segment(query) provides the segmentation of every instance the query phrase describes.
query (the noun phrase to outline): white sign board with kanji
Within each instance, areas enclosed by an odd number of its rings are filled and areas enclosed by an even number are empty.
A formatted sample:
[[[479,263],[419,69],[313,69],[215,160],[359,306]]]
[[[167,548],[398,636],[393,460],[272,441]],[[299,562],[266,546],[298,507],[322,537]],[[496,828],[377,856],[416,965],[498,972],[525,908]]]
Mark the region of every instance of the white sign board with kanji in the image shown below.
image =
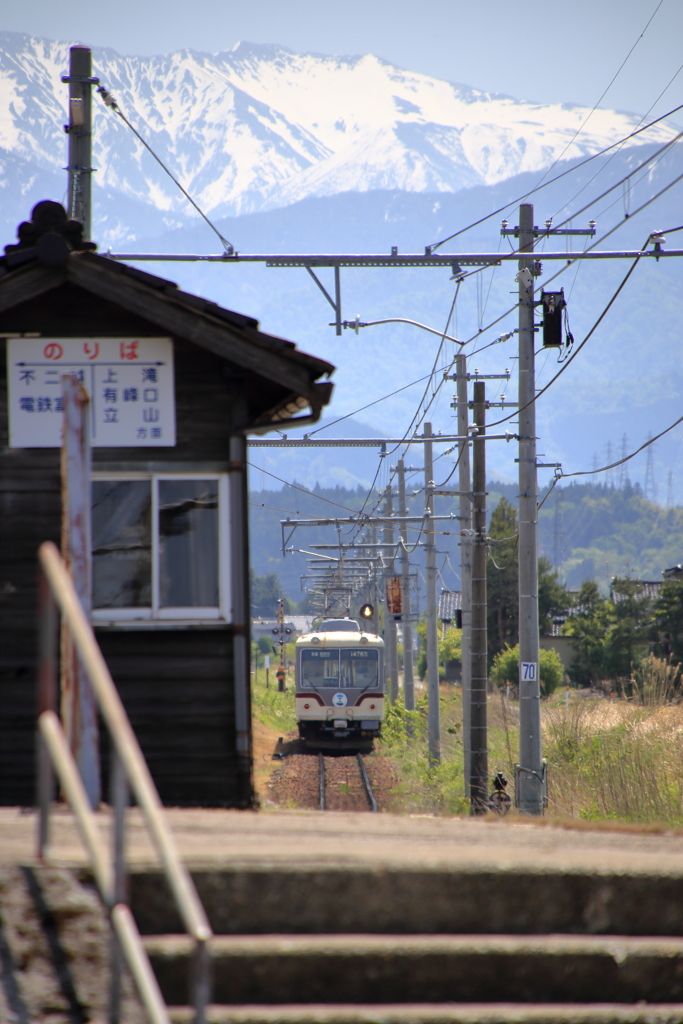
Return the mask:
[[[62,377],[68,374],[75,375],[82,383],[90,398],[92,447],[166,447],[175,445],[175,414],[172,340],[165,338],[41,338],[9,338],[7,345],[7,360],[10,448],[47,448],[61,446],[63,413],[62,396]]]

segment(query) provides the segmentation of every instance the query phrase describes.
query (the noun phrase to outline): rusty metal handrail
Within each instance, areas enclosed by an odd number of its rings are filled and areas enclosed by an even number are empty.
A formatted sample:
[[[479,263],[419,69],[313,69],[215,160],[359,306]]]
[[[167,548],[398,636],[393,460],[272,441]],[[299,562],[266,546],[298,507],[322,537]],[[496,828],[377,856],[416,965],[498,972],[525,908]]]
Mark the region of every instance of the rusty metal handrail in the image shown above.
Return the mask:
[[[52,542],[44,542],[39,549],[38,555],[42,578],[39,582],[40,601],[43,607],[40,617],[41,653],[39,676],[41,691],[54,690],[53,668],[49,665],[51,638],[55,624],[54,608],[56,604],[72,637],[103,717],[108,727],[118,758],[142,812],[188,934],[195,940],[195,1003],[197,1024],[205,1020],[205,1008],[209,998],[209,960],[207,942],[212,936],[212,930],[190,874],[180,858],[163,816],[163,808],[147,765],[95,636],[58,550]],[[45,779],[44,758],[41,751],[38,788],[40,809],[39,848],[41,855],[47,844],[47,816],[49,812],[49,785]],[[115,878],[110,878],[104,891],[113,893],[117,887]],[[50,698],[41,695],[41,710],[50,710]]]
[[[126,905],[115,901],[113,873],[107,859],[104,843],[75,762],[57,715],[52,710],[45,710],[39,715],[38,726],[68,801],[73,811],[84,844],[90,856],[98,888],[106,905],[110,908],[111,923],[137,986],[142,1002],[153,1024],[171,1024],[168,1012],[132,914]]]

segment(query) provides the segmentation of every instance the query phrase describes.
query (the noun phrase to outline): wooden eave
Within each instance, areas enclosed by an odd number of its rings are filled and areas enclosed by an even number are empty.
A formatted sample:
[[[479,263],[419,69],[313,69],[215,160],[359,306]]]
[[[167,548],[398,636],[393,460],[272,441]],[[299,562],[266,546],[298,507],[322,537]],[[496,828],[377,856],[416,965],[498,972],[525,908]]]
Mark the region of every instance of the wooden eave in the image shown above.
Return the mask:
[[[161,331],[188,340],[239,366],[271,381],[296,396],[312,400],[313,407],[326,403],[330,385],[315,384],[316,378],[334,371],[334,365],[297,350],[292,343],[259,331],[256,320],[223,309],[215,304],[180,291],[173,283],[92,253],[73,253],[63,268],[49,268],[34,260],[0,277],[0,312],[34,299],[68,282],[103,298],[159,327]],[[292,401],[288,397],[281,405]]]

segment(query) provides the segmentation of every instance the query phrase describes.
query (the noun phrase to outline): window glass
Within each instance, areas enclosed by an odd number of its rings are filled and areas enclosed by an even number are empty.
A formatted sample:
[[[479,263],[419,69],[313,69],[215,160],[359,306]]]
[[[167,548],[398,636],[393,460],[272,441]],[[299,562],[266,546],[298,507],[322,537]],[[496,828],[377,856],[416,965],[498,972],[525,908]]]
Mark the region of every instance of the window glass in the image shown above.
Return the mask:
[[[374,649],[341,649],[340,681],[342,686],[362,688],[367,688],[378,685],[378,670],[379,666],[378,651]]]
[[[301,650],[301,682],[303,687],[311,686],[316,687],[332,686],[338,688],[368,688],[378,685],[379,658],[377,650],[367,649],[340,649]]]
[[[163,480],[158,480],[159,526],[159,607],[217,607],[219,603],[218,508],[218,480]]]
[[[150,607],[151,600],[151,481],[96,481],[92,483],[93,608],[127,608]]]
[[[302,660],[302,685],[306,687],[311,686],[315,688],[328,686],[339,687],[339,649],[320,649],[318,650],[303,650],[301,654]]]

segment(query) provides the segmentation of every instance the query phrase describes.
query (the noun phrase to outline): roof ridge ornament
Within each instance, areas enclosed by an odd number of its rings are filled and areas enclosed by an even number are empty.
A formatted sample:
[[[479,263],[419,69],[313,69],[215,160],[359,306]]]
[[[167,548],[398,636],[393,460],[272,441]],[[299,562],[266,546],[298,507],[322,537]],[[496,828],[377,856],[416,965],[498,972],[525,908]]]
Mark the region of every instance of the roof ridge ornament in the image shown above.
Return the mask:
[[[48,266],[55,267],[64,266],[71,252],[96,250],[96,243],[83,239],[83,223],[74,219],[69,219],[65,209],[61,204],[50,200],[42,200],[33,207],[30,220],[21,222],[17,229],[18,242],[4,246],[6,262],[13,266],[36,259]]]

